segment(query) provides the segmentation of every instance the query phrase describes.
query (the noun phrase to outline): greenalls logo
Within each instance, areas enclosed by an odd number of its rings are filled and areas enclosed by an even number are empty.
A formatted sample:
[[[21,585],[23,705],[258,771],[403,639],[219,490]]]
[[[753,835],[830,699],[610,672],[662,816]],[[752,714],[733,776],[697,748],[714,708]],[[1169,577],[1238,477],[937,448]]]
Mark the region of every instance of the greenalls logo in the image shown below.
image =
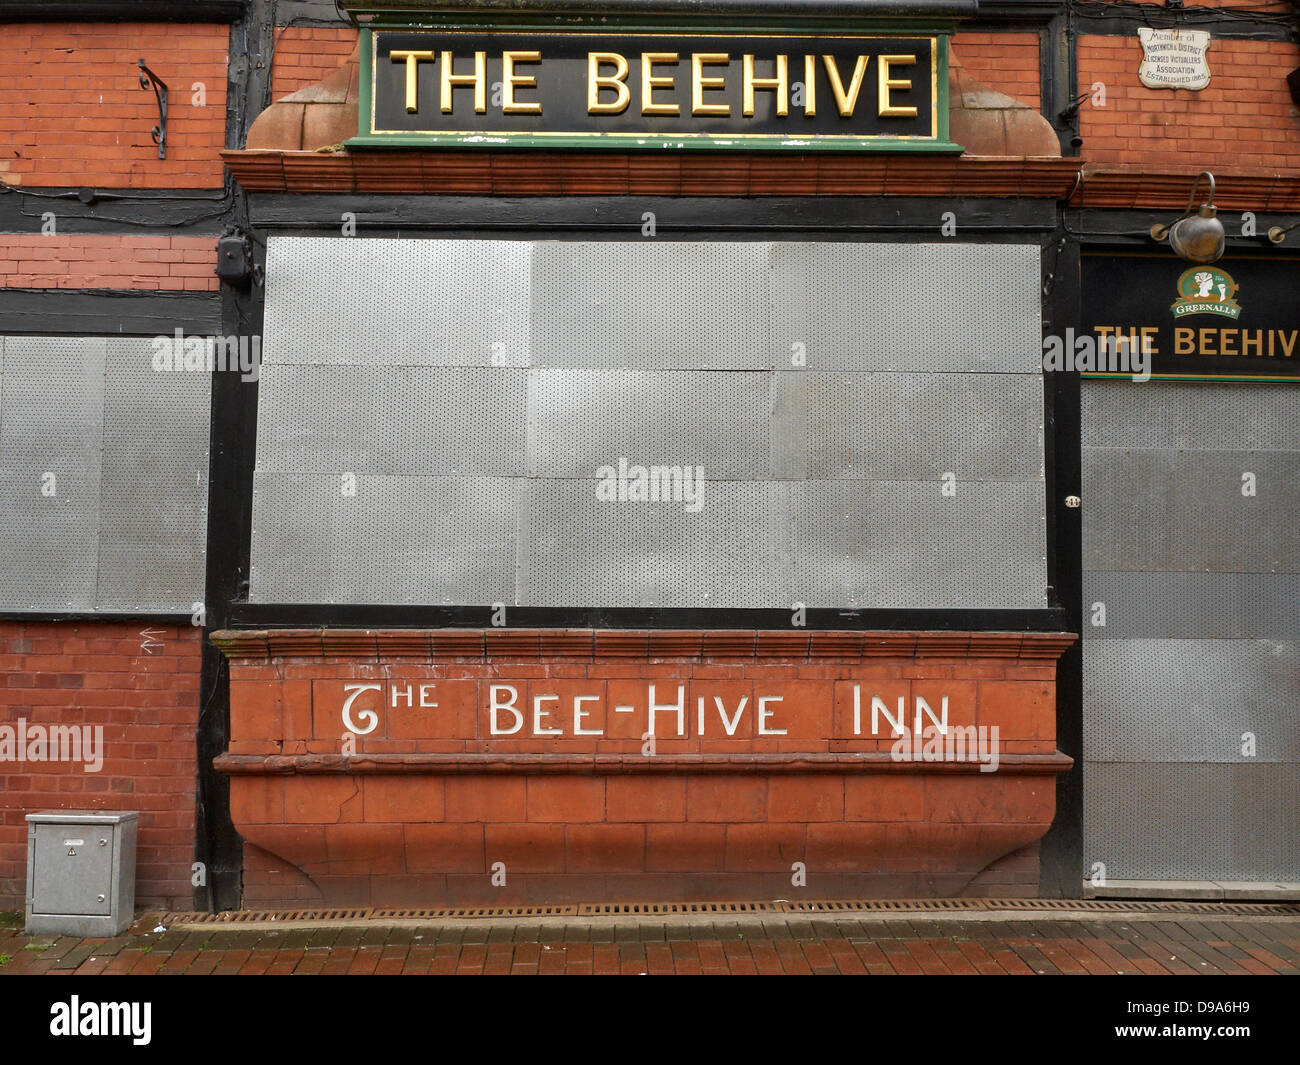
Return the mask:
[[[1186,270],[1178,279],[1177,285],[1179,297],[1171,307],[1174,318],[1197,314],[1214,314],[1237,319],[1242,309],[1234,298],[1238,285],[1225,270],[1210,266],[1197,266]]]

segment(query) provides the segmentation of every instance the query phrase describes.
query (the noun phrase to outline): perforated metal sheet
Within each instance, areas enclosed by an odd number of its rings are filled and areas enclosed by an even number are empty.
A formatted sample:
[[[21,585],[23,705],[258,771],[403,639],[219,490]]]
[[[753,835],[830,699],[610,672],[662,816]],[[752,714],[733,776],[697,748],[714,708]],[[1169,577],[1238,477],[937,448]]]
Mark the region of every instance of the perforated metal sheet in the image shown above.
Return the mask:
[[[809,477],[881,480],[938,478],[951,471],[958,480],[1037,481],[1043,478],[1042,377],[1023,374],[824,373],[806,375]]]
[[[1084,875],[1091,875],[1093,862],[1103,862],[1107,879],[1193,879],[1295,881],[1300,872],[1300,765],[1271,763],[1239,764],[1181,764],[1141,762],[1096,762],[1085,767]]]
[[[534,458],[530,472],[543,477],[593,477],[597,468],[627,459],[630,464],[685,465],[702,466],[710,479],[764,479],[769,473],[767,446],[770,416],[770,375],[762,372],[559,370],[534,370],[530,420],[534,441]]]
[[[911,370],[1037,373],[1041,370],[1040,285],[1039,247],[1031,244],[879,244],[828,242],[780,242],[773,245],[773,366],[788,367],[793,344],[805,344],[808,367],[814,370]]]
[[[6,416],[0,428],[0,465],[22,468],[38,464],[43,470],[62,465],[72,468],[87,468],[95,462],[100,448],[106,347],[105,338],[49,337],[8,337],[6,344]]]
[[[1084,647],[1084,754],[1087,761],[1201,762],[1206,761],[1300,761],[1300,731],[1295,726],[1296,693],[1300,688],[1300,643],[1263,640],[1128,640],[1086,640]],[[1244,733],[1256,736],[1256,754],[1242,754]]]
[[[257,465],[266,472],[397,474],[489,476],[522,476],[526,471],[525,447],[529,371],[522,368],[480,367],[293,365],[264,366],[259,389]]]
[[[867,608],[1042,608],[1046,601],[1044,500],[1043,485],[982,482],[958,483],[956,496],[944,496],[940,480],[929,481],[857,482],[812,481],[791,485],[791,541],[794,551],[795,599],[811,606],[844,605]]]
[[[268,241],[266,275],[268,298],[264,323],[263,362],[371,365],[487,366],[497,364],[528,366],[529,243],[514,241],[271,237]]]
[[[106,344],[102,338],[9,337],[6,341],[4,413],[0,428],[0,585],[0,602],[9,610],[90,610],[94,608],[99,530],[100,457]],[[43,494],[42,485],[52,485],[53,494]]]
[[[730,481],[705,483],[704,510],[691,514],[683,502],[616,503],[595,501],[596,481],[550,479],[530,484],[524,518],[526,560],[523,564],[523,602],[575,606],[603,606],[613,601],[626,605],[672,607],[789,607],[792,601],[785,572],[785,513],[781,485]]]
[[[517,493],[525,482],[516,479],[401,476],[357,476],[355,496],[344,495],[341,476],[260,472],[254,476],[251,600],[296,603],[486,604],[515,602]]]
[[[771,247],[767,242],[695,242],[648,240],[640,242],[537,242],[532,253],[532,350],[536,365],[577,368],[684,369],[767,369],[768,278]]]
[[[1083,574],[1083,599],[1089,639],[1160,638],[1245,639],[1250,638],[1290,639],[1300,634],[1300,574],[1107,572]],[[1105,607],[1105,626],[1092,625],[1095,603]]]
[[[789,606],[1041,606],[1045,604],[1044,523],[1036,247],[910,250],[902,245],[856,246],[839,260],[804,244],[646,241],[513,243],[272,238],[260,404],[251,598],[259,602],[517,602],[533,605]],[[910,271],[909,309],[892,324],[888,342],[910,350],[910,366],[1008,368],[1003,349],[1020,344],[1017,325],[985,328],[983,311],[955,348],[937,303],[916,303],[915,292],[929,289],[928,263],[955,255],[972,286],[994,300],[1009,270],[1017,279],[1002,306],[1014,319],[1032,294],[1033,356],[1019,374],[895,373],[861,347],[845,346],[836,369],[789,369],[788,352],[771,359],[771,324],[807,293],[789,279],[840,268]],[[433,497],[398,504],[406,532],[390,532],[336,491],[344,472],[444,497],[429,486],[445,477],[479,478],[496,500],[423,523]],[[596,471],[638,465],[703,467],[706,503],[698,515],[678,504],[603,504],[596,499]],[[494,367],[476,353],[521,312],[527,321],[528,359]],[[487,521],[494,553],[513,535],[510,572],[460,554],[462,538],[476,538]],[[412,356],[411,331],[451,335],[434,318],[459,314],[455,344],[439,342]],[[445,561],[423,584],[391,560],[436,555]],[[352,288],[383,291],[363,307],[352,292],[335,299],[347,271],[360,271]],[[957,496],[932,513],[946,471],[957,475]],[[869,534],[846,528],[844,512],[864,521],[863,498],[878,527]],[[845,501],[817,477],[845,479]],[[430,277],[453,294],[426,299]],[[969,311],[960,293],[948,299],[953,315]],[[834,298],[826,313],[859,314]]]
[[[1285,383],[1250,384],[1152,381],[1141,382],[1088,379],[1083,386],[1081,400],[1081,431],[1083,447],[1245,450],[1300,450],[1300,389]]]
[[[1300,700],[1300,585],[1295,493],[1300,464],[1300,394],[1284,385],[1222,385],[1086,381],[1083,386],[1084,696],[1084,798],[1085,876],[1101,860],[1110,878],[1284,880],[1300,877],[1300,734],[1294,719]],[[1094,601],[1106,603],[1106,628],[1088,625]],[[1242,496],[1242,472],[1256,476],[1256,496]],[[1254,738],[1255,754],[1243,753],[1247,732]]]
[[[1296,532],[1296,485],[1300,483],[1300,451],[1233,451],[1088,448],[1082,454],[1085,522],[1083,569],[1088,570],[1179,570],[1300,572],[1300,536]],[[1254,473],[1256,496],[1242,495],[1243,474]]]
[[[4,340],[3,390],[0,394],[0,610],[138,613],[189,612],[204,590],[210,385],[207,373],[155,371],[152,367],[153,345],[151,338],[53,338],[9,337]],[[42,473],[54,473],[55,495],[41,495]]]
[[[204,598],[210,404],[210,378],[206,373],[153,371],[151,341],[143,338],[110,338],[107,343],[97,609],[127,613],[163,611],[188,612]]]

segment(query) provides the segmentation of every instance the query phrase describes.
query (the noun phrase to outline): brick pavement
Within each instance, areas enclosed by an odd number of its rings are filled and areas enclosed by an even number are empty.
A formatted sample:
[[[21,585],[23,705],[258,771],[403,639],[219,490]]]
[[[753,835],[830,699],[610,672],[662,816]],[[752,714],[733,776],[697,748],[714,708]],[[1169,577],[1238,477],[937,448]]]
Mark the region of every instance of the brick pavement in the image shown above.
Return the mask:
[[[151,930],[173,918],[145,913],[127,933],[112,940],[23,935],[15,914],[0,926],[0,974],[346,974],[742,974],[1300,974],[1300,907],[1294,916],[1271,917],[1191,912],[1144,913],[1029,911],[941,914],[864,911],[823,916],[778,913],[706,919],[688,915],[454,919],[238,926],[171,924],[163,934]]]

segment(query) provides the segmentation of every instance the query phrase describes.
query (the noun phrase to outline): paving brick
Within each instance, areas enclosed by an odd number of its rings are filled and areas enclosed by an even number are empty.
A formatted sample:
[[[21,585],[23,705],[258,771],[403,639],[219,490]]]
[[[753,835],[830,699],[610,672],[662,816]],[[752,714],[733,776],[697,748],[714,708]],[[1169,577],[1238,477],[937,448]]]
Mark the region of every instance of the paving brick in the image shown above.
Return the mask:
[[[545,974],[848,973],[886,974],[1172,973],[1282,973],[1299,971],[1300,919],[1275,922],[1107,919],[1062,921],[1051,918],[990,922],[928,917],[883,921],[747,915],[724,921],[640,917],[457,921],[416,924],[172,930],[166,944],[144,933],[112,939],[29,939],[46,948],[39,952],[21,950],[30,937],[0,929],[0,953],[11,957],[0,973],[64,973],[361,974],[474,973]]]

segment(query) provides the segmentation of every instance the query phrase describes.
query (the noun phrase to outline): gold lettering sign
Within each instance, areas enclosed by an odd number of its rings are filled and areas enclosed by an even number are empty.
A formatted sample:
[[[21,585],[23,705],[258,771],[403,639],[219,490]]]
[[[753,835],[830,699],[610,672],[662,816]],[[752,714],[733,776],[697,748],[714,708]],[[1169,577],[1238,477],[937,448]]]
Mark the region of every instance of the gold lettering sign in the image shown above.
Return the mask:
[[[435,24],[398,28],[380,18],[363,28],[362,130],[349,144],[404,146],[455,144],[482,146],[639,148],[686,147],[859,150],[874,147],[950,152],[961,150],[949,142],[944,33],[903,35],[731,33],[718,29],[670,31],[609,31],[592,27],[541,30],[440,27]]]
[[[730,55],[726,53],[693,53],[692,58],[692,115],[730,115],[730,105],[723,103],[704,104],[703,93],[705,89],[721,89],[725,87],[725,77],[704,77],[703,72],[704,65],[727,65],[730,61]]]
[[[783,117],[788,115],[788,62],[786,54],[778,54],[775,58],[776,73],[774,77],[766,78],[756,78],[754,68],[754,54],[745,54],[743,58],[743,114],[751,118],[755,113],[755,89],[771,90],[776,93],[776,114]]]
[[[486,52],[477,50],[474,54],[474,74],[458,75],[453,73],[453,53],[444,49],[441,54],[441,83],[440,106],[443,113],[449,115],[452,111],[452,87],[470,86],[474,87],[474,111],[482,115],[486,110],[485,86],[486,82]]]
[[[434,60],[434,52],[421,50],[395,50],[390,53],[390,57],[393,62],[405,62],[405,85],[406,91],[405,106],[408,113],[415,113],[418,109],[418,93],[417,64],[420,59]]]
[[[883,55],[879,57],[877,69],[879,80],[879,99],[878,112],[880,116],[899,117],[914,117],[917,113],[916,107],[895,105],[890,102],[890,94],[892,89],[911,89],[911,79],[891,78],[891,65],[910,65],[915,63],[915,55]]]
[[[870,57],[865,55],[857,56],[849,88],[845,91],[835,59],[832,55],[823,55],[822,57],[830,82],[840,115],[844,117],[851,116],[856,108],[856,103],[864,78]]]
[[[541,61],[541,52],[533,49],[528,51],[507,51],[502,53],[502,65],[504,81],[502,111],[508,114],[524,113],[535,114],[542,114],[542,103],[517,101],[514,95],[516,87],[535,87],[537,83],[536,75],[516,75],[514,68],[515,63],[537,63]]]
[[[588,57],[588,82],[587,109],[589,114],[622,114],[630,103],[630,93],[626,84],[629,67],[627,61],[621,54],[608,52],[589,52]],[[611,89],[616,93],[613,101],[601,102],[601,89]],[[601,65],[614,65],[615,74],[602,76],[599,72]]]
[[[642,53],[641,59],[642,81],[642,93],[641,114],[677,115],[680,109],[677,104],[655,103],[652,95],[655,88],[672,88],[674,84],[674,77],[657,77],[652,73],[655,63],[669,64],[678,62],[678,53],[671,53]]]

